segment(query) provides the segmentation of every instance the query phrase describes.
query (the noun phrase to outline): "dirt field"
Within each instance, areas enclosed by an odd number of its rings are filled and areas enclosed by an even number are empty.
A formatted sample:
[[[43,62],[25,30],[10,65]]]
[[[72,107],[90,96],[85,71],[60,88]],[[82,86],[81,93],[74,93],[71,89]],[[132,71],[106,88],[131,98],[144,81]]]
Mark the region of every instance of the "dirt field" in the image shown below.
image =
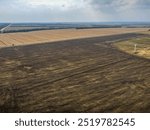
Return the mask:
[[[56,42],[49,44],[41,44],[26,46],[19,46],[7,48],[0,48],[0,112],[150,112],[150,61],[147,59],[135,57],[124,52],[120,51],[112,46],[112,43],[121,40],[134,39],[138,37],[145,37],[144,35],[136,34],[124,34],[120,35],[100,37],[66,41]]]
[[[58,30],[38,31],[28,32],[20,33],[16,33],[0,34],[0,47],[8,47],[14,45],[20,45],[33,44],[49,42],[60,41],[70,39],[76,39],[88,37],[106,36],[109,35],[120,34],[127,33],[138,32],[142,33],[147,32],[148,29],[146,28],[105,28],[103,29],[70,29]]]

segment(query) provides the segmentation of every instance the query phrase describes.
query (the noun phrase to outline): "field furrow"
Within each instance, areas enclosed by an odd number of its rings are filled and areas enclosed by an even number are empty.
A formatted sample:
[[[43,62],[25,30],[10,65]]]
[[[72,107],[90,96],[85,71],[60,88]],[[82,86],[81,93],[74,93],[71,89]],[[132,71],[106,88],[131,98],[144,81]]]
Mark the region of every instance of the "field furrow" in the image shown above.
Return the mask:
[[[49,43],[43,43],[35,45],[21,46],[17,46],[6,48],[0,48],[0,55],[0,112],[150,112],[150,92],[149,94],[150,86],[150,60],[131,55],[119,50],[111,45],[115,42],[119,40],[123,41],[128,39],[132,39],[144,37],[150,37],[148,35],[131,33],[132,34],[125,34],[101,37],[71,40]],[[28,38],[28,42],[32,42],[32,38]],[[18,37],[24,41],[24,37],[20,36]],[[49,37],[49,34],[44,37]],[[12,39],[12,41],[16,39]]]

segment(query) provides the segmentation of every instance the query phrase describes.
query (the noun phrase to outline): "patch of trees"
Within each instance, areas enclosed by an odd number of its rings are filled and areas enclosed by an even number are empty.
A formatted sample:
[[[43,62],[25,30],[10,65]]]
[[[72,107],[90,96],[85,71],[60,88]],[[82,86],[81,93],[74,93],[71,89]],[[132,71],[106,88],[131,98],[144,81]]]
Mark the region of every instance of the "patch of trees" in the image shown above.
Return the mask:
[[[18,29],[14,30],[16,29],[12,30],[4,30],[3,34],[4,33],[9,33],[22,32],[28,32],[33,31],[46,30],[50,30],[63,29],[67,29],[69,28],[65,28],[61,27],[63,28],[41,28],[27,29],[20,29],[16,30]]]

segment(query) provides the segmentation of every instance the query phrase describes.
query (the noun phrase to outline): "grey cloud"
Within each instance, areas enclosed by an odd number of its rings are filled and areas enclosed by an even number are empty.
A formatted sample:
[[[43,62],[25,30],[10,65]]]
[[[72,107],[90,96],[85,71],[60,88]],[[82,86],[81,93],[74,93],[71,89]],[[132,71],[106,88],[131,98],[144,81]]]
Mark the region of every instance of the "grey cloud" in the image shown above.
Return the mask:
[[[131,6],[132,3],[132,8],[136,8],[136,7],[140,8],[147,7],[145,8],[150,8],[150,0],[89,0],[89,3],[96,7],[104,7],[115,8],[125,6]]]
[[[139,20],[137,21],[143,20],[150,21],[150,0],[89,0],[89,2],[95,11],[102,13],[102,12],[106,15],[110,15],[111,18],[111,15],[113,20],[117,20],[122,21],[120,20],[130,21],[130,20],[134,21]]]
[[[41,5],[34,7],[26,3],[26,0],[0,0],[0,22],[7,21],[15,22],[32,21],[42,22],[65,21],[139,21],[141,20],[146,21],[150,21],[150,0],[83,0],[82,4],[75,0],[71,0],[76,3],[74,4],[70,4],[70,8],[66,9],[63,10],[56,6],[52,7]],[[62,6],[65,8],[66,4]]]

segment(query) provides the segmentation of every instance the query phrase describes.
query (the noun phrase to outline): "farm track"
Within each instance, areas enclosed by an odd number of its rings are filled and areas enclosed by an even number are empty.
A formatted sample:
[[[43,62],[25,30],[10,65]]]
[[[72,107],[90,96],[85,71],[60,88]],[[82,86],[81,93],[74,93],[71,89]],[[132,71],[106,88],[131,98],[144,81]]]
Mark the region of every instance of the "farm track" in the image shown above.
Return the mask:
[[[113,47],[111,44],[116,41],[129,39],[137,37],[146,37],[149,35],[145,35],[130,33],[132,34],[126,34],[91,38],[71,40],[58,42],[33,45],[9,47],[0,49],[0,112],[150,112],[150,63],[147,59],[135,57],[120,51]]]

